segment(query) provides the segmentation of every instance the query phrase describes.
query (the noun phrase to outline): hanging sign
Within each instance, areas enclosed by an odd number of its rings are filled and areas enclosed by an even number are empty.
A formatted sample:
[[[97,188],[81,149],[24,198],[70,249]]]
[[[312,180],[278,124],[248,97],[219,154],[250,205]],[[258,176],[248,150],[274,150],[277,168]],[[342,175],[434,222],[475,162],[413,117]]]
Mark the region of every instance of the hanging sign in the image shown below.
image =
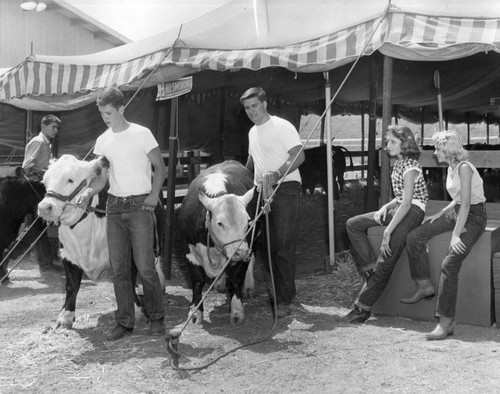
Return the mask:
[[[170,99],[190,92],[192,89],[193,78],[190,76],[174,81],[162,83],[157,85],[158,89],[157,97],[156,99],[157,101]]]

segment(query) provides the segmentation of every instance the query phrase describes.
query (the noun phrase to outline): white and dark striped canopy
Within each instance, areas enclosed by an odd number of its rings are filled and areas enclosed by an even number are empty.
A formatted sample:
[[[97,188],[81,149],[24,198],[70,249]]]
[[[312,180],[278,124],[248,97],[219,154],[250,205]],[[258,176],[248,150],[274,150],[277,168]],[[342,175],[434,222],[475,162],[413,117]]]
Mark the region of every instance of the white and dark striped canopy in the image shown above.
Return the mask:
[[[86,56],[33,56],[0,77],[0,100],[26,109],[47,110],[73,109],[94,100],[96,91],[109,86],[116,86],[124,90],[134,90],[141,86],[147,87],[205,70],[223,71],[244,69],[257,70],[269,67],[282,67],[294,72],[312,73],[331,70],[351,62],[359,56],[368,56],[375,51],[400,59],[420,61],[432,61],[451,60],[489,51],[500,52],[500,2],[485,0],[468,1],[412,0],[393,1],[381,0],[236,0],[183,26],[144,40]]]

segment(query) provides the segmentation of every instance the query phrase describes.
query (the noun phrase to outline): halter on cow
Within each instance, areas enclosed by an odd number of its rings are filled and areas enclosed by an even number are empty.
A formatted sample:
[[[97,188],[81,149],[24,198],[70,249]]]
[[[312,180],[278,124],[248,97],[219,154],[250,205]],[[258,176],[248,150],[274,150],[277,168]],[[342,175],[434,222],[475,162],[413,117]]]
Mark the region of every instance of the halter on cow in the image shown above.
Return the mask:
[[[182,237],[188,246],[189,252],[186,256],[186,260],[190,274],[193,293],[192,306],[192,321],[200,324],[203,320],[202,292],[207,277],[212,278],[221,277],[217,285],[219,290],[227,288],[231,302],[230,323],[240,323],[244,318],[242,299],[244,295],[252,293],[254,288],[253,269],[254,258],[245,237],[251,217],[256,212],[252,203],[254,194],[252,173],[239,163],[234,161],[227,161],[209,168],[193,180],[184,199],[179,216],[179,220]],[[226,267],[227,257],[232,258]],[[200,305],[198,310],[193,311],[196,305]],[[225,266],[224,274],[220,273]]]

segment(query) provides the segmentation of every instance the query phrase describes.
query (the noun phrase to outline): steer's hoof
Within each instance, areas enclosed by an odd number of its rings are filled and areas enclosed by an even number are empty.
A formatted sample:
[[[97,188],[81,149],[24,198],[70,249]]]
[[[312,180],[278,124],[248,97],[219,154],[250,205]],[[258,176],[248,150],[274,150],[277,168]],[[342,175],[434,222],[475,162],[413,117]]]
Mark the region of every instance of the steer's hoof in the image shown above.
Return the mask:
[[[56,329],[61,328],[68,329],[72,329],[73,324],[75,320],[75,312],[70,312],[63,309],[60,313],[56,322]]]
[[[239,324],[243,322],[244,318],[244,314],[236,313],[230,315],[230,324],[234,326]]]
[[[244,296],[248,298],[253,298],[254,296],[255,298],[256,292],[255,288],[245,288],[244,291]]]

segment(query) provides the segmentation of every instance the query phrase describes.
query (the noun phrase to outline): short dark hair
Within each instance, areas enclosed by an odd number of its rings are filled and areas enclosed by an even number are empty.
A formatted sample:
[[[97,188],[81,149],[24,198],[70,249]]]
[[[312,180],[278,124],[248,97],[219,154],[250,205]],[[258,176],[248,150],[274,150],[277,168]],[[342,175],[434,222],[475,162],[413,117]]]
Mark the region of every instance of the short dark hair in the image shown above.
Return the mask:
[[[262,102],[268,101],[267,100],[267,95],[265,91],[260,87],[252,87],[244,92],[244,93],[240,98],[240,102],[243,104],[244,101],[248,99],[256,97]]]
[[[121,107],[121,106],[125,106],[125,98],[122,92],[118,89],[114,87],[106,88],[103,92],[99,94],[96,103],[99,106],[103,106],[110,105],[117,109]]]
[[[388,128],[387,133],[391,133],[393,135],[401,141],[401,154],[403,157],[412,158],[418,160],[420,156],[421,152],[419,147],[416,141],[413,133],[409,127],[403,126],[397,126],[389,125]]]
[[[57,116],[50,114],[49,115],[45,115],[41,120],[41,126],[48,126],[53,123],[58,123],[60,126],[61,122],[61,121]]]

